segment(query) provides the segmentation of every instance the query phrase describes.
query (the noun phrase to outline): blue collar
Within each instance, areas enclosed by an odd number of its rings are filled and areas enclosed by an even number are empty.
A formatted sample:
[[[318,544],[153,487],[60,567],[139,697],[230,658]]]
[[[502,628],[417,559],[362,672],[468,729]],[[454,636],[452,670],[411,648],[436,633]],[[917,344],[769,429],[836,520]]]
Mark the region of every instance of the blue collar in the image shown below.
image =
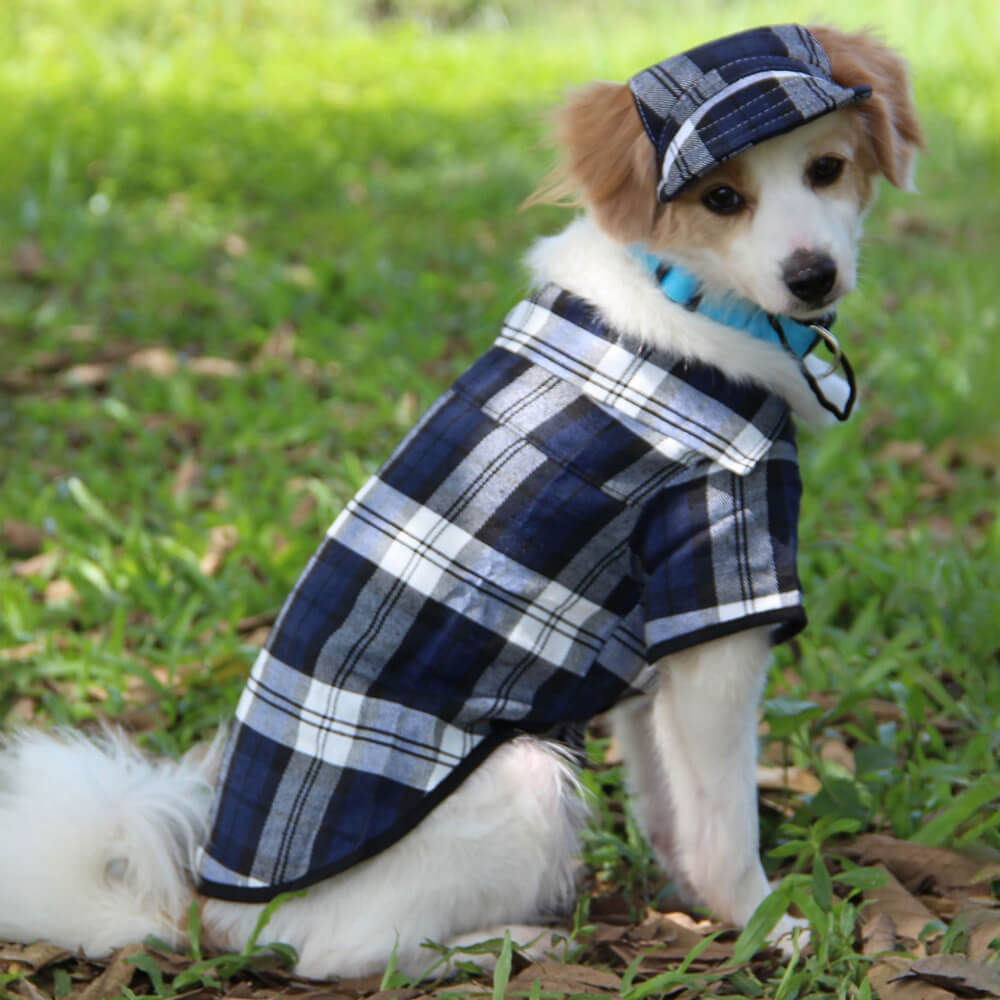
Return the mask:
[[[816,347],[820,337],[813,325],[805,324],[787,317],[768,313],[748,300],[733,297],[709,298],[702,293],[700,280],[693,274],[677,265],[671,265],[640,247],[633,247],[631,252],[656,280],[664,294],[672,301],[693,312],[698,312],[719,323],[745,332],[756,339],[783,347],[800,361]],[[830,314],[815,324],[828,328],[833,324],[834,315]]]

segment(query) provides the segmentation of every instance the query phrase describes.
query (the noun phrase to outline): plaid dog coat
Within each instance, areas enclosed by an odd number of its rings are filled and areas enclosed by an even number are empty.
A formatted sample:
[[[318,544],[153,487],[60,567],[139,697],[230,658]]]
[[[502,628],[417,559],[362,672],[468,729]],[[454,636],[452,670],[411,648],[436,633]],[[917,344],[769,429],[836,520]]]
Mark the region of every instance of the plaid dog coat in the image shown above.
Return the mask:
[[[652,689],[656,658],[748,627],[772,625],[776,642],[797,633],[805,623],[795,562],[800,487],[792,423],[785,401],[760,388],[728,382],[716,369],[668,357],[618,337],[586,302],[550,285],[512,310],[494,346],[443,395],[336,520],[287,601],[242,695],[222,770],[212,833],[200,863],[203,893],[233,900],[258,901],[323,879],[388,847],[414,826],[505,739],[587,720],[629,696]]]

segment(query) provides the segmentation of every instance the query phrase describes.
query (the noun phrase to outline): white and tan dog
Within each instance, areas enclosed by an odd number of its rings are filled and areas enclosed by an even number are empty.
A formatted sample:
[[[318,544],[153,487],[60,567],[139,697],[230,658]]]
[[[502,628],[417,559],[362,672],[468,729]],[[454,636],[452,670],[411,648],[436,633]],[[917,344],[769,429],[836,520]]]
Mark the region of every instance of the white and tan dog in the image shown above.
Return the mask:
[[[642,86],[596,83],[575,95],[557,117],[557,138],[564,152],[563,168],[535,200],[571,194],[586,210],[559,235],[541,241],[528,256],[536,286],[555,285],[588,304],[606,325],[658,355],[709,367],[729,382],[774,394],[805,422],[821,423],[829,416],[795,355],[666,296],[635,252],[698,275],[698,298],[741,301],[805,324],[827,314],[855,286],[858,240],[878,175],[908,187],[920,134],[902,61],[870,36],[815,28],[808,37],[823,47],[836,87],[857,89],[858,99],[750,143],[745,152],[675,178],[679,145],[657,149],[639,97],[656,102]],[[219,948],[241,948],[265,904],[196,896],[195,857],[210,837],[219,751],[179,761],[149,761],[120,736],[96,742],[73,734],[20,733],[10,739],[0,759],[0,939],[52,941],[96,956],[150,934],[182,943],[190,900],[199,898],[206,937]],[[295,946],[299,973],[316,978],[365,974],[383,969],[395,950],[401,968],[416,974],[434,961],[421,942],[454,943],[541,919],[571,899],[578,834],[587,817],[568,757],[543,736],[511,734],[402,837],[315,884],[275,912],[266,936]],[[757,709],[774,641],[775,622],[766,615],[668,653],[651,663],[645,694],[622,701],[611,714],[639,820],[657,856],[692,896],[724,920],[743,925],[770,891],[759,857],[755,776]]]

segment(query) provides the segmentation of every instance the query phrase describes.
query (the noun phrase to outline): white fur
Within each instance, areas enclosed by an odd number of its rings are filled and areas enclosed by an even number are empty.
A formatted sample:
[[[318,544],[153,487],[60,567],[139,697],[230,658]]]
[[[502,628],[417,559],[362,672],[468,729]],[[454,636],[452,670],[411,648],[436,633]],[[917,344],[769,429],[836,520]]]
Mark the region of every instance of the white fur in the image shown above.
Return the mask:
[[[586,815],[567,761],[538,739],[520,738],[499,749],[405,838],[371,859],[313,887],[308,894],[277,909],[264,940],[283,940],[298,949],[300,973],[313,977],[348,976],[380,971],[395,950],[401,968],[416,974],[435,960],[422,941],[459,942],[561,911],[570,899],[577,835]],[[205,834],[212,760],[152,763],[116,737],[92,743],[78,736],[27,734],[13,740],[0,761],[0,936],[26,941],[41,937],[96,955],[150,933],[177,941],[191,894],[189,871],[193,850]],[[656,852],[694,895],[725,919],[743,924],[769,891],[757,854],[756,792],[754,778],[756,710],[770,652],[767,630],[753,630],[676,654],[660,662],[657,694],[619,707],[613,715],[642,824]],[[684,358],[699,359],[735,378],[760,384],[783,396],[799,416],[816,423],[826,419],[792,360],[778,350],[669,303],[623,247],[585,216],[534,248],[528,260],[536,282],[553,281],[593,303],[612,326]],[[754,149],[745,157],[761,199],[751,225],[723,251],[711,245],[690,249],[714,284],[779,309],[781,261],[799,247],[819,248],[837,259],[840,293],[852,286],[860,215],[841,198],[817,198],[803,185],[802,166],[814,130],[803,128]],[[261,913],[258,905],[202,900],[203,926],[214,945],[241,948]]]
[[[152,934],[177,943],[191,897],[189,866],[195,848],[206,837],[212,787],[201,767],[190,762],[154,761],[141,754],[123,736],[109,733],[94,742],[77,733],[23,732],[7,743],[0,761],[0,940],[30,941],[41,938],[97,956],[116,946]]]

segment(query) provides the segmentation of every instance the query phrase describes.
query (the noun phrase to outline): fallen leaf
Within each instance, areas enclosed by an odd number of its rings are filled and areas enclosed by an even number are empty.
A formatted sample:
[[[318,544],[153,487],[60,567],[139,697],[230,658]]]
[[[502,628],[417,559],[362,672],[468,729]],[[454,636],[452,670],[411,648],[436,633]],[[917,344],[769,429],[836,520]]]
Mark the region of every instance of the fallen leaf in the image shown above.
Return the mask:
[[[200,571],[207,577],[215,576],[221,568],[227,555],[231,552],[238,542],[239,537],[238,530],[235,525],[218,525],[211,528],[208,549],[199,562]]]
[[[886,912],[881,912],[868,917],[866,914],[862,927],[862,954],[869,956],[885,952],[896,951],[896,928],[891,916]]]
[[[171,496],[176,501],[182,500],[201,479],[201,465],[194,456],[189,455],[184,457],[175,472],[170,489]]]
[[[867,976],[873,990],[881,1000],[954,1000],[953,993],[915,978],[911,979],[900,978],[905,976],[910,967],[910,960],[900,956],[885,956],[869,969]]]
[[[990,876],[982,861],[953,850],[916,844],[879,834],[865,834],[843,847],[843,852],[853,859],[869,864],[881,862],[911,891],[924,891],[931,885],[944,893],[960,891],[969,894],[976,891],[985,892]]]
[[[136,966],[129,961],[132,956],[142,951],[142,945],[134,944],[120,949],[112,955],[110,962],[101,974],[79,991],[75,990],[70,994],[70,1000],[105,1000],[109,997],[120,995],[131,982],[136,972]]]
[[[155,346],[137,351],[128,358],[128,367],[157,377],[166,378],[174,375],[178,368],[178,360],[175,352],[166,348]]]
[[[950,954],[940,954],[917,960],[910,965],[905,977],[915,976],[931,984],[964,996],[1000,998],[1000,973],[985,963],[972,960],[962,955]]]
[[[230,359],[216,357],[204,356],[191,359],[186,366],[193,373],[206,376],[230,378],[241,375],[244,369],[242,365]]]
[[[798,794],[811,795],[818,793],[822,786],[818,778],[807,770],[796,766],[785,767],[762,765],[757,765],[756,779],[758,788],[769,790],[785,790],[794,792]]]
[[[46,606],[52,606],[72,603],[78,596],[78,592],[71,582],[62,578],[57,578],[50,581],[44,589],[43,598]]]
[[[38,576],[45,577],[49,576],[59,563],[60,559],[60,553],[51,549],[50,551],[42,552],[30,558],[13,563],[12,570],[14,575],[20,577]]]
[[[968,956],[973,959],[983,961],[997,956],[997,948],[991,948],[992,941],[1000,941],[1000,907],[993,905],[986,905],[965,900],[956,916],[956,920],[968,933]]]
[[[228,255],[235,258],[240,258],[246,255],[249,248],[247,242],[244,237],[236,233],[231,233],[226,235],[223,242],[223,248]]]
[[[27,1000],[50,1000],[50,997],[36,986],[30,979],[22,979],[14,983],[10,995],[23,997]]]
[[[541,992],[553,992],[565,995],[611,991],[617,992],[621,986],[621,977],[612,972],[583,965],[566,964],[550,961],[531,964],[510,980],[509,987],[516,989],[529,990],[536,979],[540,982]]]
[[[286,361],[294,358],[296,337],[296,329],[291,323],[284,321],[278,326],[256,353],[255,362],[273,359]]]
[[[110,380],[111,370],[111,365],[107,363],[84,363],[70,367],[63,372],[62,381],[67,386],[77,388],[95,388],[103,386]]]
[[[0,526],[0,547],[9,554],[20,557],[27,557],[32,556],[39,552],[44,542],[45,534],[41,529],[32,524],[12,519],[6,517]]]
[[[47,267],[45,255],[40,245],[35,240],[25,240],[15,246],[12,256],[13,269],[18,278],[27,281],[32,281],[43,275]]]
[[[857,766],[853,752],[841,738],[832,737],[823,741],[819,749],[819,753],[822,760],[838,764],[851,774],[855,774]]]
[[[885,914],[890,918],[897,933],[911,942],[919,941],[922,933],[927,926],[937,920],[935,914],[931,911],[904,887],[883,864],[874,865],[888,875],[887,883],[876,889],[867,890],[862,894],[867,905],[866,914],[869,919],[873,919],[880,914]],[[930,936],[927,940],[932,940],[941,934],[937,933]]]
[[[36,972],[50,964],[72,958],[72,953],[61,947],[42,942],[22,946],[13,944],[0,946],[0,963],[13,963]]]
[[[43,643],[37,641],[33,641],[15,646],[0,649],[0,662],[22,662],[32,658],[41,652],[45,648]]]

